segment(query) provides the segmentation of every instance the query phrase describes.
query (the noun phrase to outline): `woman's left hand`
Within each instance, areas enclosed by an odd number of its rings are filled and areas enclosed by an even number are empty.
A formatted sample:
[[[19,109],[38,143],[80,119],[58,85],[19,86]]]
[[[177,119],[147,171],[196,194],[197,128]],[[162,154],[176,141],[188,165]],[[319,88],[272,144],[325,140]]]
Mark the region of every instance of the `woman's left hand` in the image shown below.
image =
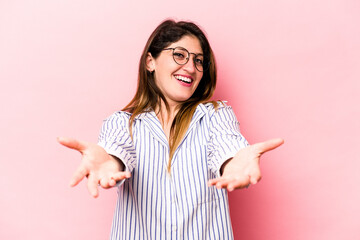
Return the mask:
[[[259,165],[261,155],[268,151],[272,150],[278,147],[284,143],[284,139],[272,139],[267,141],[251,145],[238,151],[236,155],[223,164],[222,168],[222,176],[218,178],[212,179],[208,181],[208,186],[215,186],[218,188],[227,188],[228,191],[232,191],[235,189],[243,188],[247,187],[251,184],[256,184],[261,178],[260,166]]]

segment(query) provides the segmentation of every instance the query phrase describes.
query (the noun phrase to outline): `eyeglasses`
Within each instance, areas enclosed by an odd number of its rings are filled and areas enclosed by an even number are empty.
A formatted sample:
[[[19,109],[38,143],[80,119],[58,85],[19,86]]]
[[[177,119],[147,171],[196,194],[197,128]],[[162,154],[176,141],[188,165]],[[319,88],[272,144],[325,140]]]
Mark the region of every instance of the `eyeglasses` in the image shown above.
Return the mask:
[[[190,58],[190,54],[193,54],[194,56],[193,60],[194,62],[195,67],[198,71],[202,72],[207,70],[210,64],[210,62],[204,61],[204,57],[203,54],[199,54],[191,53],[186,49],[182,47],[177,47],[173,48],[167,48],[162,50],[173,50],[173,58],[176,63],[180,65],[183,65],[187,64]]]

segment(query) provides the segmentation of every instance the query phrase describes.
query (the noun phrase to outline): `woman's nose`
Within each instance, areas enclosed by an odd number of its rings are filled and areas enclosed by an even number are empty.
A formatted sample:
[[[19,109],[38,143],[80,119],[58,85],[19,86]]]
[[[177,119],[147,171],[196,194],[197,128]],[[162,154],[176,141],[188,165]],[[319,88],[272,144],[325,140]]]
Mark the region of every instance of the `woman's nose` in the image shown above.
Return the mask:
[[[183,64],[183,69],[189,72],[191,72],[191,73],[196,71],[194,60],[194,57],[190,56],[188,61],[184,66]]]

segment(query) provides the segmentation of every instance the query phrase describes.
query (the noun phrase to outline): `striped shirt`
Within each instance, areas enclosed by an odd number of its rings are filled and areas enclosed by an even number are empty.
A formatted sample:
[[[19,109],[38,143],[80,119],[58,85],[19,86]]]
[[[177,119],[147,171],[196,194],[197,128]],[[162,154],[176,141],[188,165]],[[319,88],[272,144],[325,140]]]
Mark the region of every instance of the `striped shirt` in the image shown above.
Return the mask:
[[[117,112],[104,121],[98,144],[104,148],[108,153],[117,157],[122,160],[127,170],[133,175],[118,186],[118,198],[114,215],[110,239],[116,240],[123,239],[233,239],[232,227],[229,214],[227,190],[207,186],[207,180],[220,176],[220,167],[228,159],[234,156],[239,149],[249,145],[239,130],[239,124],[231,107],[221,102],[216,111],[211,103],[198,105],[183,140],[175,151],[171,164],[171,175],[166,171],[169,159],[169,144],[160,122],[153,111],[140,114],[135,119],[133,127],[133,140],[131,139],[128,126],[131,114],[126,112]]]

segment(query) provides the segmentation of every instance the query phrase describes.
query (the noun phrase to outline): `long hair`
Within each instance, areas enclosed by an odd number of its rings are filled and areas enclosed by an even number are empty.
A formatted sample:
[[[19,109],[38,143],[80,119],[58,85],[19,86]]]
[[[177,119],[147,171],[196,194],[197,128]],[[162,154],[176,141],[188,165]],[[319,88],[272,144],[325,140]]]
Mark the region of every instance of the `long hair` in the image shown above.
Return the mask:
[[[202,30],[195,24],[191,22],[182,21],[176,22],[173,20],[166,20],[159,25],[152,33],[147,42],[141,56],[139,65],[138,82],[136,94],[127,106],[122,110],[132,113],[129,123],[130,133],[132,137],[132,126],[136,116],[144,112],[158,108],[161,112],[161,99],[164,103],[168,112],[169,106],[163,94],[157,86],[154,77],[154,73],[147,70],[146,60],[149,52],[155,60],[164,48],[175,42],[179,41],[183,36],[194,36],[199,40],[204,56],[204,62],[210,62],[209,68],[203,72],[203,76],[199,83],[196,90],[190,98],[182,103],[171,125],[169,140],[170,151],[169,156],[169,161],[167,169],[170,174],[171,161],[175,151],[181,142],[190,124],[193,115],[198,104],[209,101],[216,87],[216,65],[214,56],[208,40]],[[212,102],[216,108],[218,103]]]

